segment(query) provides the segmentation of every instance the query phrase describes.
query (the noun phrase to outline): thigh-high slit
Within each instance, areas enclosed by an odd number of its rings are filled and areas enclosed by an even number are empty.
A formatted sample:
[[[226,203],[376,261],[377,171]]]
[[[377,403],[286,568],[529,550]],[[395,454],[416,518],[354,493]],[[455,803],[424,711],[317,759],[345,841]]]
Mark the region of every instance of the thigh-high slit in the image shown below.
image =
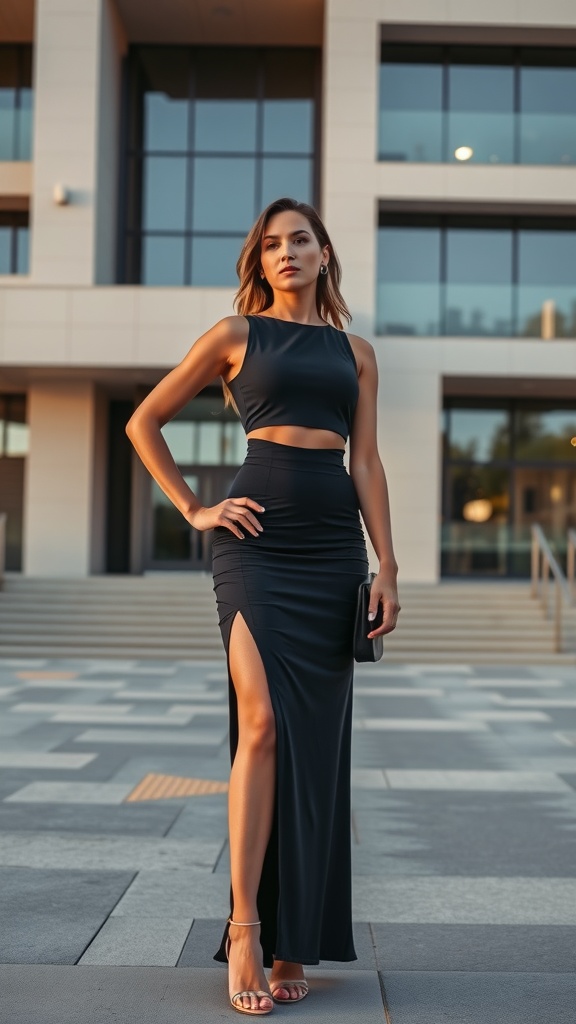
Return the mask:
[[[352,633],[357,588],[367,571],[366,547],[360,521],[357,495],[339,449],[304,449],[259,439],[249,439],[247,456],[229,491],[229,497],[249,496],[266,508],[258,517],[265,530],[255,538],[247,533],[242,541],[222,526],[213,530],[213,575],[222,637],[227,658],[230,717],[230,755],[233,763],[238,743],[238,708],[230,667],[230,636],[235,615],[240,611],[262,659],[276,725],[276,781],[273,818],[257,896],[265,966],[272,966],[273,958],[311,965],[323,960],[348,961],[356,959],[351,922],[350,763],[353,664]],[[226,926],[215,960],[225,961]]]

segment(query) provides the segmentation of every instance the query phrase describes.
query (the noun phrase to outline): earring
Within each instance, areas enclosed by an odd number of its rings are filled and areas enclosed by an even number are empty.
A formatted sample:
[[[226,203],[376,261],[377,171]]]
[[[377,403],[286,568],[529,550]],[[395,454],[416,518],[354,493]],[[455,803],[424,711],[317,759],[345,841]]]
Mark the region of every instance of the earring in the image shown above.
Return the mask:
[[[325,277],[328,273],[328,269],[327,265],[323,264],[321,264],[320,269],[320,274]]]

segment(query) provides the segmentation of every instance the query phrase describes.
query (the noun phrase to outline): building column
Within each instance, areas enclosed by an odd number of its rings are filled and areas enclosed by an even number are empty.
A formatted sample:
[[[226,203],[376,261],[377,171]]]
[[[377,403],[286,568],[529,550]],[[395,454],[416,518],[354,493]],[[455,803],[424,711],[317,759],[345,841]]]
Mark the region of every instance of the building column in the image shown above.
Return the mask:
[[[81,285],[112,282],[115,278],[116,227],[118,164],[118,122],[120,114],[120,63],[125,44],[124,33],[112,0],[36,0],[35,58],[34,85],[36,104],[34,121],[31,253],[31,280],[35,283]],[[61,184],[69,191],[69,202],[64,205],[56,205],[52,196],[55,184]]]
[[[94,545],[92,537],[93,521],[96,408],[95,386],[89,381],[71,382],[40,382],[30,387],[27,400],[30,431],[30,449],[26,464],[24,496],[24,547],[23,568],[24,574],[36,576],[86,576],[91,571]]]

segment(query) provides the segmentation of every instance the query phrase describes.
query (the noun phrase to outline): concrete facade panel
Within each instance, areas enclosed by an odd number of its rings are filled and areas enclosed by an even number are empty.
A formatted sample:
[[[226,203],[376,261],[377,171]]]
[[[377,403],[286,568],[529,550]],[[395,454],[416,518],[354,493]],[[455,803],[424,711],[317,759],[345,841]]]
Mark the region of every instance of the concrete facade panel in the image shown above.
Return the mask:
[[[90,571],[92,500],[94,390],[90,382],[68,383],[55,383],[30,387],[28,394],[28,418],[30,426],[30,451],[26,464],[25,491],[25,517],[24,572],[42,576],[85,575]]]
[[[65,326],[54,326],[38,324],[28,324],[24,325],[6,324],[4,331],[4,359],[6,364],[19,365],[62,365],[68,362],[68,350]]]

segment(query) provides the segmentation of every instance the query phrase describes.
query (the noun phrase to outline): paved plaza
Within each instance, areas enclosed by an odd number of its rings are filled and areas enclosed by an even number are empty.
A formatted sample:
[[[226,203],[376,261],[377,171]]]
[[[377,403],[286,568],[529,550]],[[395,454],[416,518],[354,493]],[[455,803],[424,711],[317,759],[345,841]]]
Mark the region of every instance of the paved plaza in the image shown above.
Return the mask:
[[[357,962],[306,968],[312,986],[308,999],[291,1007],[275,1006],[272,1017],[325,1024],[340,1022],[413,1024],[574,1024],[576,1017],[576,674],[573,668],[546,666],[388,665],[384,662],[356,669],[353,753],[353,892]],[[227,1002],[226,967],[213,961],[228,910],[229,876],[226,811],[229,764],[225,662],[33,660],[0,660],[0,1023],[18,1024],[194,1024],[239,1019]]]

